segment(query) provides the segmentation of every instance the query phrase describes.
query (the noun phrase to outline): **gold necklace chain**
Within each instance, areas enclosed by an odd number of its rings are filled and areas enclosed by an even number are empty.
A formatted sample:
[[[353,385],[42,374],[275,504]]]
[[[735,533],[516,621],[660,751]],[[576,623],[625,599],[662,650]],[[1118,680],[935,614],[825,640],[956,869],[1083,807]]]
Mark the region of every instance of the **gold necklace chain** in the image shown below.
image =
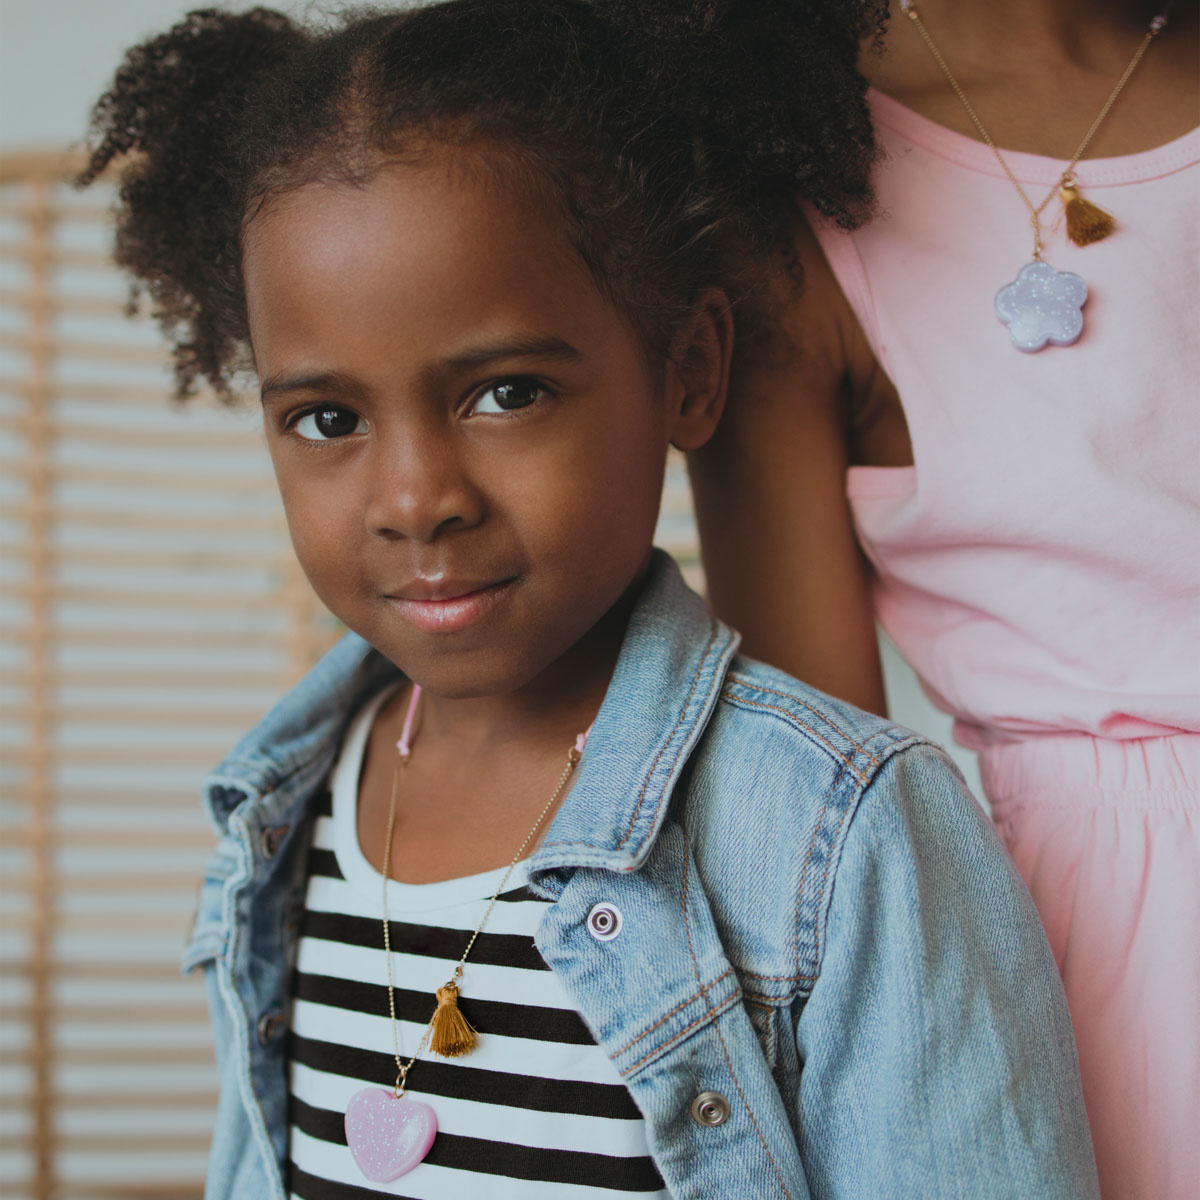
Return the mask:
[[[406,1091],[408,1074],[430,1040],[442,1006],[441,998],[424,1030],[417,1049],[406,1064],[403,1060],[399,1045],[398,1023],[396,1017],[387,892],[400,777],[402,769],[407,766],[412,753],[399,752],[393,779],[383,863],[382,884],[383,938],[385,953],[389,1010],[393,1040],[393,1052],[398,1071],[393,1093],[395,1099],[400,1099]],[[514,869],[545,819],[558,800],[581,757],[581,751],[578,743],[569,750],[567,763],[550,798],[513,857],[490,900],[483,917],[472,934],[450,980],[443,988],[453,988],[456,994],[463,975],[463,966]]]
[[[1152,19],[1141,43],[1060,177],[1036,209],[968,100],[921,19],[913,0],[901,0],[902,11],[915,26],[970,118],[1022,200],[1029,213],[1034,237],[1034,261],[1042,261],[1042,244],[1040,226],[1041,214],[1061,188],[1071,185],[1074,179],[1073,171],[1152,41],[1166,25],[1169,6]]]

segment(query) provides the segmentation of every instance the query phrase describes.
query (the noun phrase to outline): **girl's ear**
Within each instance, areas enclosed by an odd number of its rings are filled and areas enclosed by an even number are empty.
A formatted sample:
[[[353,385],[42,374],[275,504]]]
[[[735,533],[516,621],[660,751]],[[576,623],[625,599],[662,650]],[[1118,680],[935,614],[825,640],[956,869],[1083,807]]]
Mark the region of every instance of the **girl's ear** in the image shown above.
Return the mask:
[[[699,295],[688,318],[674,336],[666,367],[666,391],[669,403],[670,439],[673,446],[684,451],[696,450],[708,441],[716,429],[726,401],[734,336],[732,315],[728,298],[723,291],[710,287]]]

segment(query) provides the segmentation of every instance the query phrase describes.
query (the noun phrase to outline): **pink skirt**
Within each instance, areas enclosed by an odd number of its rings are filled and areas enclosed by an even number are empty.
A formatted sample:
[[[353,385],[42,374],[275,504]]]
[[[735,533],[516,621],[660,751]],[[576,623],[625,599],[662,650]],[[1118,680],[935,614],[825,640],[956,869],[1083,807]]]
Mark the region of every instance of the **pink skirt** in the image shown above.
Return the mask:
[[[1076,1034],[1082,1078],[1104,1200],[1199,1200],[1200,1188],[1200,736],[1189,735],[1128,741],[1104,741],[1081,735],[1045,738],[991,748],[981,754],[981,772],[996,824],[1038,907],[1064,982]]]

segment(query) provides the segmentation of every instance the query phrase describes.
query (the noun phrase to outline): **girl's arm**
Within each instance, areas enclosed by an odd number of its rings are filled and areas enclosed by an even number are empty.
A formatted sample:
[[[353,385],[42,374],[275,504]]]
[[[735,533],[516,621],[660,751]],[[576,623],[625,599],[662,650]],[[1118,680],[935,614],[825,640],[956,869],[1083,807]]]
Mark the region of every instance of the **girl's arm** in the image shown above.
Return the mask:
[[[689,461],[710,601],[718,615],[743,633],[746,652],[780,667],[813,686],[875,712],[886,712],[866,564],[854,533],[844,486],[856,413],[878,409],[872,395],[889,387],[808,226],[800,225],[795,252],[804,277],[801,292],[789,280],[752,301],[758,310],[770,309],[769,347],[759,346],[764,337],[741,342],[736,349],[729,403],[716,437]]]
[[[952,1200],[1090,1200],[1099,1195],[1071,1025],[1057,969],[1031,899],[983,814],[942,752],[922,743],[890,758],[859,800],[839,851],[825,919],[817,924],[822,948],[816,982],[794,1021],[801,1074],[792,1115],[813,1200],[907,1200],[914,1196]]]

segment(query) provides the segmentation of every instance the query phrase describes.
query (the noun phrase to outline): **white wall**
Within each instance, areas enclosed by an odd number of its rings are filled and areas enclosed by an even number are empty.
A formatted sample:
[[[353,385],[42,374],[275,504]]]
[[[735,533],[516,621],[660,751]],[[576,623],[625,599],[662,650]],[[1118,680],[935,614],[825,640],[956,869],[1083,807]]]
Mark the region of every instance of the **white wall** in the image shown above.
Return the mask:
[[[0,0],[0,149],[64,144],[83,138],[91,105],[108,83],[128,45],[164,29],[201,1],[177,0]],[[894,718],[943,742],[950,741],[950,722],[927,702],[912,674],[892,648],[885,644],[884,657],[890,705]],[[335,10],[338,6],[276,0],[274,7],[299,15]],[[973,754],[952,748],[975,792],[980,794]],[[235,10],[253,7],[243,0],[234,0],[224,6]]]
[[[84,135],[91,104],[105,88],[128,46],[164,30],[189,10],[207,5],[201,0],[43,0],[0,0],[0,149],[68,143]],[[295,0],[278,0],[271,6],[299,15],[318,6]],[[245,0],[232,0],[222,6],[238,11],[255,6]]]

